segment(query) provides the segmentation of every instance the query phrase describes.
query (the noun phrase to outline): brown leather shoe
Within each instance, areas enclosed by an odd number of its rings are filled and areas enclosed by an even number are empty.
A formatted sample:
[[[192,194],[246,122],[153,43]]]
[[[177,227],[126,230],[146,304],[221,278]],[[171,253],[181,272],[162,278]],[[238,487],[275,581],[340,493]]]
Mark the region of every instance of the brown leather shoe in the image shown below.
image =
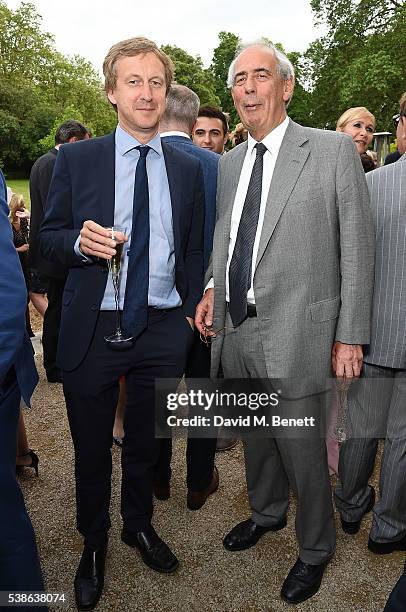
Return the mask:
[[[205,503],[208,497],[212,494],[216,492],[219,486],[219,475],[216,466],[214,466],[212,479],[209,485],[205,489],[201,491],[195,492],[188,490],[187,497],[187,506],[189,510],[197,510],[201,508]]]
[[[170,497],[170,482],[168,481],[155,481],[153,484],[153,492],[156,499],[161,500],[168,500]]]

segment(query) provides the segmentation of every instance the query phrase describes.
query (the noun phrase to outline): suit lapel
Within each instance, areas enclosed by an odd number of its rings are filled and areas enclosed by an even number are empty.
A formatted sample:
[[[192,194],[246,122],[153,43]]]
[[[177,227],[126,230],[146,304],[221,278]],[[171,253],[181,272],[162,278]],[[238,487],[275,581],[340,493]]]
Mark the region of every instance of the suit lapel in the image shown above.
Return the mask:
[[[308,139],[303,129],[294,122],[290,121],[280,148],[276,162],[268,196],[267,201],[264,220],[258,251],[256,262],[256,269],[264,253],[266,248],[292,191],[301,173],[310,151],[302,146]]]
[[[101,209],[103,224],[106,228],[114,225],[115,191],[115,131],[104,138],[101,144],[98,157],[95,157],[95,165],[99,186]]]
[[[182,204],[182,195],[179,187],[183,182],[183,178],[180,169],[181,166],[176,164],[173,154],[173,149],[162,140],[162,148],[164,156],[171,200],[172,214],[172,221],[174,237],[175,253],[175,257],[177,258],[181,242],[180,241],[180,224]]]

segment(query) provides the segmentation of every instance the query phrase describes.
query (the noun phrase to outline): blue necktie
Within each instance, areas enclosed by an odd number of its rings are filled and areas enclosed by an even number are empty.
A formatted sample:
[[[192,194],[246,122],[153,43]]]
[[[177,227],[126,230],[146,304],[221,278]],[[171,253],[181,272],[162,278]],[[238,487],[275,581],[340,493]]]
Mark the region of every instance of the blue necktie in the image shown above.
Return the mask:
[[[148,179],[146,167],[146,158],[150,149],[149,145],[136,147],[140,154],[136,169],[135,177],[131,236],[125,295],[122,322],[124,330],[131,335],[133,339],[137,338],[147,325],[148,309],[149,263],[149,237],[150,233],[149,216],[149,198]]]
[[[258,223],[262,190],[263,156],[267,149],[262,143],[256,143],[256,157],[252,171],[240,221],[237,236],[229,269],[229,311],[234,327],[240,325],[247,316],[247,294],[251,284],[252,268],[252,255]]]

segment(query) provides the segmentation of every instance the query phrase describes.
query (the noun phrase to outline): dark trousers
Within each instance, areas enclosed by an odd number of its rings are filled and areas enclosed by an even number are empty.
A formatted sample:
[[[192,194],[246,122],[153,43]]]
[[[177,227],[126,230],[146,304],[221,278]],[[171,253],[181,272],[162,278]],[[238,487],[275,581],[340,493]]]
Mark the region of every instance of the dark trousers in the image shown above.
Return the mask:
[[[0,550],[0,591],[18,591],[22,590],[37,591],[43,589],[43,584],[34,533],[29,517],[26,511],[23,496],[16,480],[16,436],[21,395],[14,376],[14,381],[8,386],[0,400]],[[19,609],[32,609],[24,607]]]
[[[205,489],[210,483],[212,478],[214,466],[214,460],[216,448],[216,438],[188,438],[187,445],[186,459],[187,465],[187,486],[189,490],[196,492]],[[195,330],[193,343],[187,359],[187,363],[185,373],[186,378],[208,378],[210,375],[210,349],[200,341],[199,333]],[[158,481],[168,482],[171,477],[172,439],[160,439],[160,445],[159,458],[155,468],[154,478]]]
[[[390,595],[385,607],[384,612],[404,612],[406,609],[406,563],[405,565],[404,572],[398,581]]]
[[[152,495],[153,469],[159,455],[159,442],[154,436],[154,387],[156,378],[179,378],[183,375],[187,354],[194,336],[181,308],[164,311],[149,308],[148,326],[129,349],[122,351],[113,350],[104,342],[104,336],[112,333],[115,328],[115,314],[111,312],[100,312],[94,336],[86,357],[78,368],[70,372],[63,371],[63,384],[71,432],[75,450],[75,465],[78,529],[85,539],[85,545],[97,548],[104,544],[110,524],[109,514],[112,462],[111,456],[112,434],[119,389],[119,377],[124,375],[126,380],[126,408],[124,422],[125,437],[123,441],[122,458],[121,512],[125,528],[134,533],[146,529],[150,523],[153,511]]]
[[[56,356],[61,317],[62,299],[66,279],[55,278],[47,277],[48,291],[47,289],[48,306],[44,315],[42,340],[43,350],[43,360],[45,370],[51,372],[56,368]]]

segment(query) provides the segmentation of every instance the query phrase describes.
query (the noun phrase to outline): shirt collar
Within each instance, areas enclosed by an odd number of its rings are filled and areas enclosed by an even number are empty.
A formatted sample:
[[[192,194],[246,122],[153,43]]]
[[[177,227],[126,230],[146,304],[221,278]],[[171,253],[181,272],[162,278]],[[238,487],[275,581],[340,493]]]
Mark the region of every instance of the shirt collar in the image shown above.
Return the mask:
[[[182,131],[177,131],[171,130],[173,131],[167,131],[160,133],[160,137],[175,136],[185,137],[188,138],[190,141],[190,136],[186,133]]]
[[[133,149],[138,146],[143,146],[143,143],[140,143],[136,138],[132,136],[127,132],[118,124],[116,130],[115,138],[116,148],[118,150],[119,154],[123,156]],[[159,133],[157,134],[146,144],[150,147],[160,156],[163,156],[162,146]]]
[[[279,150],[287,128],[289,123],[289,119],[290,118],[286,117],[283,122],[273,129],[270,133],[265,136],[261,142],[265,145],[269,152],[276,155],[279,153]],[[248,132],[248,154],[252,154],[254,148],[257,142]]]

